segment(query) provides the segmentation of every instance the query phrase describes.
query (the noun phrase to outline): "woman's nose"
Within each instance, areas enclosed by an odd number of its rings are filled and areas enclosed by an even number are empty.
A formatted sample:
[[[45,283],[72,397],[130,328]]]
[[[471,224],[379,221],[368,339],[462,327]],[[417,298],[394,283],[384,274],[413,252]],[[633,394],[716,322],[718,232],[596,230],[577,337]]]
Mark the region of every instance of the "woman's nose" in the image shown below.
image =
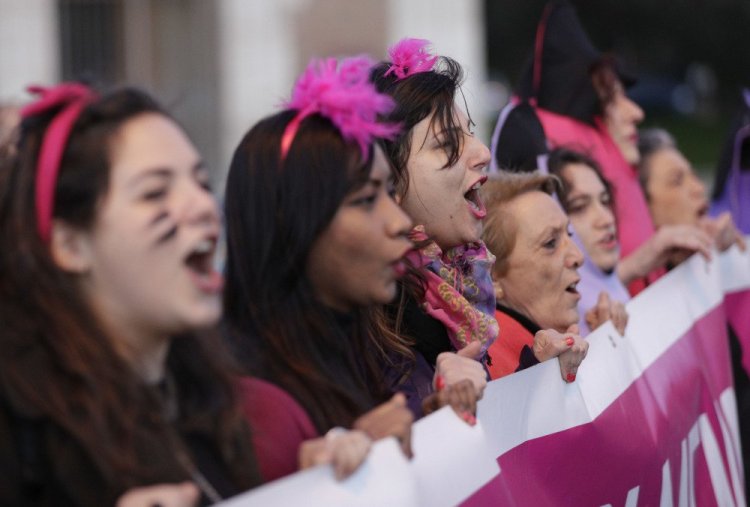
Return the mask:
[[[600,228],[609,228],[615,224],[614,215],[610,208],[603,204],[599,203],[596,206],[595,227]]]
[[[411,218],[396,202],[393,198],[388,197],[386,207],[386,232],[390,237],[407,236],[413,226],[413,222]]]
[[[190,223],[219,223],[220,219],[220,215],[217,202],[211,191],[197,182],[191,180],[186,187],[183,199],[181,205],[182,209],[180,214]]]
[[[630,97],[625,96],[624,98],[627,102],[628,109],[630,118],[633,122],[637,124],[643,121],[645,115],[643,110],[636,102],[629,98]]]
[[[584,258],[583,254],[574,241],[570,238],[568,238],[568,244],[567,246],[568,250],[566,256],[566,263],[568,267],[575,269],[579,268],[583,264]]]
[[[466,136],[466,144],[464,149],[467,150],[469,168],[473,170],[482,170],[490,164],[491,156],[489,148],[477,138],[473,136]]]

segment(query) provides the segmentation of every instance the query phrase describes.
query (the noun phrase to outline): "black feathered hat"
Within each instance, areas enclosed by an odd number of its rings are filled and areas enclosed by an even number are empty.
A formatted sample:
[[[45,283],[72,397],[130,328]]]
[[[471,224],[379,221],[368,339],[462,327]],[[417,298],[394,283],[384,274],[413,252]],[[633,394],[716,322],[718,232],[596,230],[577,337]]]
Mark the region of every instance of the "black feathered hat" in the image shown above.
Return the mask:
[[[586,123],[593,124],[593,119],[600,111],[599,98],[592,83],[591,74],[592,68],[603,60],[603,54],[594,47],[581,24],[574,7],[568,1],[555,1],[548,4],[545,8],[537,28],[534,50],[525,67],[520,83],[518,93],[521,98],[530,101],[540,107],[558,114],[572,117]],[[613,59],[614,69],[624,86],[634,85],[635,79],[624,71],[621,64]]]

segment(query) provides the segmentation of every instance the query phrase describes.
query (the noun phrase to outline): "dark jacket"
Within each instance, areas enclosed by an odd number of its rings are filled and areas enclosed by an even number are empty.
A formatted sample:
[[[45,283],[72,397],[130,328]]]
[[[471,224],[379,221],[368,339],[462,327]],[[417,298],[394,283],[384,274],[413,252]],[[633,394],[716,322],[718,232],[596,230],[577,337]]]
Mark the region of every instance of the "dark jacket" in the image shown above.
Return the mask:
[[[128,489],[116,478],[105,477],[96,465],[95,460],[74,437],[56,422],[45,416],[28,413],[14,404],[5,395],[0,395],[0,506],[101,506],[112,505]],[[218,451],[210,438],[200,430],[183,428],[177,423],[178,433],[195,465],[222,497],[226,498],[240,492],[233,484]],[[144,486],[160,483],[176,483],[191,479],[191,475],[177,466],[155,479],[138,484]],[[164,448],[145,450],[143,458],[144,463],[152,464],[164,458]],[[202,505],[209,505],[208,499],[202,497]]]

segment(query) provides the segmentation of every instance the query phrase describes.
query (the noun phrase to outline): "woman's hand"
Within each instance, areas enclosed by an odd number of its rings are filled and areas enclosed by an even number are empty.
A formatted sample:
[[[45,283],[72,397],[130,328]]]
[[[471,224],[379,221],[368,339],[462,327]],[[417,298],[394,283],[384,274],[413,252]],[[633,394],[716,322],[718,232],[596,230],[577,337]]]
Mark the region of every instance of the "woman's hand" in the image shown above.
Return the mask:
[[[545,361],[554,357],[558,357],[560,366],[561,374],[564,381],[571,382],[575,381],[578,368],[585,357],[589,346],[589,344],[579,336],[578,324],[573,324],[568,329],[566,333],[562,334],[552,329],[542,330],[536,333],[534,337],[533,352],[537,359],[541,362]]]
[[[354,428],[362,431],[373,440],[394,436],[399,442],[403,452],[408,457],[412,457],[411,443],[411,429],[413,421],[413,415],[407,407],[405,395],[398,393],[387,402],[380,405],[358,418],[354,423]]]
[[[717,249],[721,252],[725,251],[735,244],[736,244],[743,253],[746,249],[746,245],[744,236],[736,227],[734,223],[730,212],[725,212],[715,218],[704,217],[699,221],[699,225],[703,231],[707,233],[713,239]]]
[[[599,295],[596,306],[588,310],[585,315],[586,322],[592,331],[607,321],[612,320],[614,326],[620,335],[624,335],[625,330],[628,320],[628,315],[623,304],[618,301],[612,301],[606,291],[602,291]]]
[[[472,426],[476,423],[476,410],[478,398],[475,387],[470,380],[465,379],[453,384],[445,386],[424,399],[422,403],[423,413],[427,415],[447,405],[451,406],[458,416]]]
[[[635,279],[643,277],[655,269],[664,266],[669,262],[678,263],[694,253],[700,253],[705,259],[710,260],[711,256],[710,251],[713,245],[713,240],[710,235],[696,225],[669,225],[660,227],[652,237],[640,247],[618,263],[617,268],[618,277],[625,286]]]
[[[456,353],[448,352],[441,353],[437,356],[434,382],[434,386],[436,390],[443,386],[451,386],[459,383],[465,380],[469,380],[473,386],[475,390],[476,399],[481,399],[484,390],[487,384],[486,373],[482,365],[477,359],[481,352],[482,344],[478,341],[474,341]]]
[[[116,507],[152,507],[155,505],[162,507],[193,507],[197,505],[199,498],[199,492],[197,487],[191,482],[185,482],[178,484],[160,484],[152,486],[134,488],[127,491],[117,500]]]
[[[323,437],[303,442],[299,450],[299,462],[300,470],[321,465],[330,464],[333,468],[335,476],[339,481],[351,475],[358,468],[368,455],[372,441],[364,432],[357,430],[347,430],[340,428],[334,428]]]

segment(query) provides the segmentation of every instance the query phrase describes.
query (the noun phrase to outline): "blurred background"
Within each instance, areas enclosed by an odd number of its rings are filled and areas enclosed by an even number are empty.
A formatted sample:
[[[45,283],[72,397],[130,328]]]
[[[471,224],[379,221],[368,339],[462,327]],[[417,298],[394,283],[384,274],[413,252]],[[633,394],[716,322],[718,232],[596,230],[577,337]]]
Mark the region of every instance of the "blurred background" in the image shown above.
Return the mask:
[[[19,105],[28,99],[23,90],[27,83],[51,83],[64,79],[82,79],[105,88],[126,83],[146,88],[167,104],[188,131],[213,169],[216,188],[220,189],[233,149],[250,126],[288,97],[294,80],[311,56],[342,56],[366,52],[378,60],[385,57],[386,48],[403,36],[428,38],[438,53],[452,56],[463,64],[468,76],[464,91],[480,137],[487,143],[498,113],[510,96],[533,43],[536,25],[545,2],[539,0],[9,0],[0,0],[0,105]],[[744,39],[750,25],[750,0],[678,0],[667,2],[648,0],[572,0],[593,42],[600,50],[617,53],[640,77],[630,94],[646,109],[646,125],[659,125],[672,131],[684,152],[709,183],[732,113],[739,103],[741,85],[750,86],[750,42]]]

